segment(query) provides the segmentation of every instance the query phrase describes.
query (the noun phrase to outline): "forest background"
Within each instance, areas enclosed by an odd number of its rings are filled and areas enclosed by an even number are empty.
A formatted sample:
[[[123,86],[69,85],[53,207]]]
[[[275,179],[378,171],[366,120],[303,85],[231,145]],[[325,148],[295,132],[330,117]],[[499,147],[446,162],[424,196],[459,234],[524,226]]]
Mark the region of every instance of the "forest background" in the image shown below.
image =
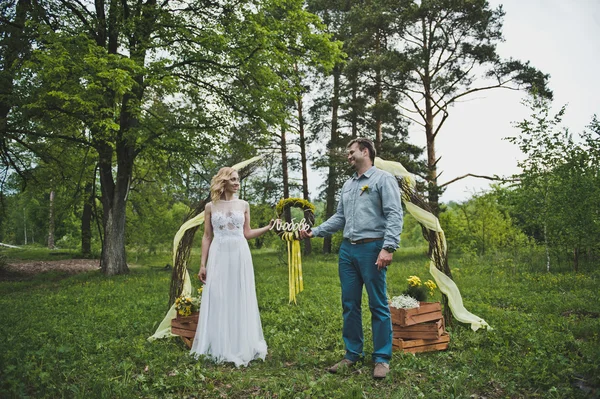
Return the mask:
[[[332,216],[341,184],[351,173],[344,160],[345,144],[358,135],[372,137],[381,158],[400,161],[419,178],[420,190],[442,222],[452,252],[482,255],[493,251],[543,249],[546,269],[552,261],[578,269],[581,262],[596,260],[598,225],[598,120],[592,115],[587,130],[572,133],[562,122],[565,106],[553,114],[548,75],[524,61],[502,58],[496,51],[502,40],[503,9],[483,1],[373,2],[368,3],[279,1],[213,4],[199,1],[182,4],[126,3],[33,2],[16,0],[2,5],[2,53],[0,215],[0,243],[81,249],[82,257],[100,256],[104,274],[127,273],[126,249],[168,252],[172,236],[185,218],[207,198],[210,177],[222,166],[231,165],[259,153],[268,154],[263,165],[243,180],[241,196],[252,204],[255,225],[266,223],[278,199],[297,195],[318,204],[317,222]],[[521,150],[520,173],[510,176],[480,176],[477,171],[442,182],[436,145],[439,135],[452,135],[444,126],[456,103],[485,91],[520,90],[531,116],[515,123],[519,133],[507,139]],[[440,194],[452,183],[472,175],[498,183],[462,202],[439,203]],[[308,192],[309,169],[321,171],[325,178],[318,191]],[[407,223],[403,245],[412,246],[420,242],[419,228]],[[315,252],[335,252],[339,237],[316,244]],[[408,142],[408,130],[420,131],[426,144],[423,148]],[[259,248],[273,243],[258,240],[251,244]],[[314,250],[305,243],[305,254]]]

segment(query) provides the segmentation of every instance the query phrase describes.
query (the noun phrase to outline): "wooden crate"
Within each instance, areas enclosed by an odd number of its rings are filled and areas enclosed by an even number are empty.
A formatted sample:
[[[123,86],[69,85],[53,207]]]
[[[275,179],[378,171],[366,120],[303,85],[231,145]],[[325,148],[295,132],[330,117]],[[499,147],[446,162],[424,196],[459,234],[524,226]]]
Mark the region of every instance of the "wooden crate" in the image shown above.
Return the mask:
[[[397,309],[390,306],[390,308],[392,323],[403,327],[431,321],[435,321],[443,318],[441,310],[441,304],[438,302],[420,302],[420,307],[412,309]]]
[[[394,338],[392,342],[392,347],[393,351],[401,351],[407,353],[418,353],[422,352],[446,350],[448,348],[450,339],[448,333],[444,332],[438,339],[429,340],[421,339],[411,339],[413,340],[406,339]]]
[[[416,324],[408,326],[393,325],[393,338],[410,339],[419,339],[432,340],[439,339],[441,335],[445,332],[444,320],[443,318],[435,321]]]
[[[198,323],[199,313],[195,312],[190,316],[185,317],[178,314],[177,313],[177,317],[171,320],[171,330],[172,334],[179,335],[188,348],[191,348],[196,332]]]

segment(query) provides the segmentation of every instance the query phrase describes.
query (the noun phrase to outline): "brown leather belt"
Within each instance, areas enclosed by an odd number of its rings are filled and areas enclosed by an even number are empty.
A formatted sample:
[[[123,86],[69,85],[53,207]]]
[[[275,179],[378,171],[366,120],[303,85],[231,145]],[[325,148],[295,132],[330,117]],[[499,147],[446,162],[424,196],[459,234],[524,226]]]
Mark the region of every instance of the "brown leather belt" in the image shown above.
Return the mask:
[[[348,240],[352,245],[361,244],[372,242],[385,239],[382,237],[380,238],[369,238],[361,239],[356,241]]]

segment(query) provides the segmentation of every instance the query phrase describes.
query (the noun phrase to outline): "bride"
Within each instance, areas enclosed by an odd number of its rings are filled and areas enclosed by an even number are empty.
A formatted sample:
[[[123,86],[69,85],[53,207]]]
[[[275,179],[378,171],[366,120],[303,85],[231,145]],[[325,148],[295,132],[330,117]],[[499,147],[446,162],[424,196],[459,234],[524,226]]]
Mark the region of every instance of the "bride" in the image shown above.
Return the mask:
[[[201,267],[197,277],[204,283],[198,325],[191,352],[195,356],[206,355],[218,363],[232,362],[238,367],[242,365],[247,366],[250,361],[259,358],[264,360],[267,353],[267,347],[263,334],[257,302],[252,259],[247,240],[258,237],[268,232],[275,221],[261,228],[250,229],[250,216],[248,203],[234,197],[240,187],[239,175],[235,169],[224,167],[211,179],[211,202],[205,206],[205,227],[202,242]]]

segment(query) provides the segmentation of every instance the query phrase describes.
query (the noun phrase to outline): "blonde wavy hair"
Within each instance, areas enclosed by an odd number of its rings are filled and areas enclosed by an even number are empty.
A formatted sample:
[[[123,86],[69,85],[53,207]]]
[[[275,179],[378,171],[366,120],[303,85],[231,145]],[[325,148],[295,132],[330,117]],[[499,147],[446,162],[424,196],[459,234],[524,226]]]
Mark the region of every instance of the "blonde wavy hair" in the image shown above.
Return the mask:
[[[230,167],[222,167],[213,177],[211,181],[210,189],[211,195],[211,200],[214,204],[219,201],[224,192],[225,184],[227,180],[231,179],[233,173],[237,173],[237,170]]]

